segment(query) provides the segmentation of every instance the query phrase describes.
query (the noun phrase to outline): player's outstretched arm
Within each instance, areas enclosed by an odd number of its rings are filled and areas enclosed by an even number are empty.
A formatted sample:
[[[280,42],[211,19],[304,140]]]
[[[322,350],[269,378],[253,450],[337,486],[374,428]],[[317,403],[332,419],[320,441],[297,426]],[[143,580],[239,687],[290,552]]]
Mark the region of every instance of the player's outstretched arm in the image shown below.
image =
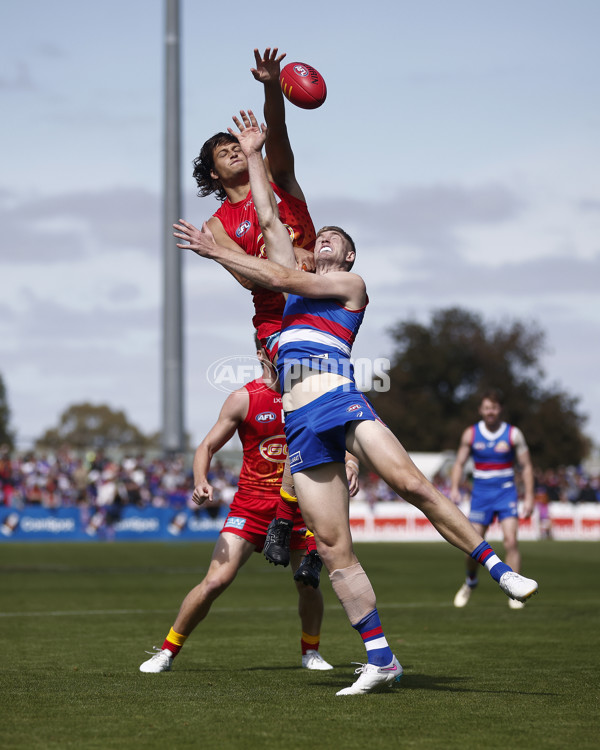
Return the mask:
[[[263,287],[282,293],[290,293],[313,298],[330,298],[338,300],[351,309],[360,309],[365,305],[366,295],[364,280],[357,274],[346,272],[332,272],[322,275],[305,273],[292,267],[286,267],[272,261],[251,256],[231,250],[216,243],[206,223],[201,231],[185,220],[181,219],[179,224],[174,224],[174,236],[189,243],[177,243],[177,247],[194,251],[198,255],[214,260],[228,269],[237,272]]]
[[[249,404],[249,395],[246,389],[242,388],[230,395],[223,405],[217,421],[200,444],[196,450],[193,463],[194,489],[192,499],[198,506],[207,501],[211,502],[213,498],[213,488],[208,481],[207,476],[214,454],[224,446],[233,436],[241,423],[247,415]]]
[[[186,241],[177,243],[178,248],[191,250],[200,256],[214,260],[231,272],[238,274],[259,285],[277,291],[281,291],[277,280],[281,273],[291,270],[270,261],[252,256],[217,243],[207,223],[203,224],[202,230],[198,230],[195,226],[181,218],[179,224],[173,224],[175,238]]]
[[[240,246],[232,240],[226,232],[220,220],[215,215],[207,220],[207,225],[213,234],[217,243],[230,248],[240,253],[244,252]],[[248,290],[253,291],[255,287],[253,283],[242,275],[226,269],[236,280],[241,286]]]
[[[256,188],[256,194],[252,191],[252,198],[261,228],[273,222],[278,216],[278,211],[276,199],[270,184],[262,156],[262,150],[268,130],[264,124],[259,125],[252,111],[240,110],[241,121],[237,116],[231,117],[238,129],[227,128],[230,134],[236,137],[247,160],[251,187],[254,181]],[[265,182],[261,179],[264,174]]]
[[[237,137],[243,152],[247,157],[250,186],[254,204],[263,235],[268,258],[273,261],[289,268],[296,268],[296,260],[291,238],[288,230],[279,218],[275,197],[269,181],[261,151],[267,132],[264,125],[259,125],[252,111],[245,112],[241,109],[240,114],[241,120],[234,116],[233,120],[238,129],[238,133],[230,128],[229,132]]]
[[[304,201],[304,196],[295,176],[294,165],[294,156],[291,146],[285,120],[285,103],[279,80],[281,64],[286,54],[278,54],[278,48],[266,48],[262,56],[257,48],[254,53],[256,67],[251,69],[254,78],[264,85],[264,116],[268,129],[265,147],[268,172],[276,184],[297,198]]]

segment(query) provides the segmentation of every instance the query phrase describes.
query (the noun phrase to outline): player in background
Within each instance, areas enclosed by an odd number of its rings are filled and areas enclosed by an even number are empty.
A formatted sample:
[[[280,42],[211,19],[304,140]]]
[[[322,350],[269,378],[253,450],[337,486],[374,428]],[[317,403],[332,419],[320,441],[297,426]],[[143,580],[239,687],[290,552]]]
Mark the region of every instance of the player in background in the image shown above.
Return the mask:
[[[292,239],[297,269],[314,272],[314,253],[315,231],[302,190],[296,178],[294,157],[289,138],[285,118],[285,103],[279,80],[281,62],[286,54],[278,55],[278,48],[267,48],[262,56],[254,49],[255,67],[251,71],[255,79],[264,85],[264,115],[268,128],[264,161],[270,184],[277,198],[277,210]],[[207,223],[216,241],[225,246],[255,257],[266,258],[264,242],[251,194],[247,160],[236,137],[228,132],[219,132],[206,141],[194,163],[194,173],[200,196],[215,195],[223,203]],[[231,272],[238,282],[251,291],[255,312],[252,321],[261,342],[271,359],[275,362],[285,300],[282,294],[251,283],[239,274]],[[268,533],[264,549],[265,557],[272,563],[285,566],[289,564],[289,544],[291,531],[299,516],[298,505],[290,471],[286,468],[281,488],[281,499]],[[307,556],[296,573],[297,579],[309,585],[318,585],[322,564],[310,531],[307,538]],[[348,454],[346,470],[352,496],[358,491],[358,462]]]
[[[237,491],[214,549],[207,575],[183,600],[178,614],[160,649],[156,647],[154,655],[140,666],[140,671],[150,673],[169,671],[175,658],[196,626],[207,616],[213,602],[226,590],[253,552],[261,552],[268,525],[272,518],[280,496],[279,491],[285,458],[286,446],[283,430],[281,395],[278,390],[276,374],[263,349],[257,340],[257,355],[263,367],[262,377],[233,392],[225,401],[217,421],[196,450],[193,464],[194,484],[193,500],[199,505],[212,500],[213,488],[208,481],[207,475],[213,455],[229,441],[237,431],[243,446],[243,460]],[[312,670],[333,669],[319,654],[320,632],[324,608],[321,590],[297,583],[302,633],[301,637],[302,667]],[[296,571],[306,550],[305,527],[297,524],[292,535],[291,570]]]
[[[233,118],[239,129],[238,139],[247,156],[255,205],[264,235],[269,260],[261,261],[217,245],[206,224],[201,231],[181,219],[173,235],[188,244],[177,244],[216,261],[257,283],[287,295],[279,347],[278,366],[290,463],[302,513],[315,534],[318,550],[329,573],[332,586],[353,627],[360,635],[366,648],[367,663],[357,668],[358,678],[351,686],[338,691],[337,695],[363,694],[385,687],[401,676],[402,669],[387,642],[376,606],[375,591],[354,552],[349,521],[349,498],[343,458],[347,449],[381,477],[398,494],[421,510],[445,539],[483,564],[509,597],[524,600],[538,591],[537,582],[519,575],[501,561],[458,508],[423,476],[392,432],[383,424],[354,382],[350,358],[352,345],[361,324],[368,300],[364,280],[351,270],[356,254],[354,243],[345,231],[332,225],[319,230],[315,246],[316,274],[297,272],[289,235],[279,219],[261,154],[265,133],[251,113],[240,112],[244,124]]]
[[[518,499],[514,468],[517,463],[521,466],[524,489],[523,515],[527,518],[531,516],[534,506],[534,474],[529,452],[524,436],[518,428],[502,421],[503,397],[499,389],[488,389],[482,395],[479,407],[480,421],[469,427],[463,432],[451,476],[450,499],[458,505],[461,499],[459,488],[465,464],[470,456],[474,460],[473,481],[469,519],[477,531],[483,536],[496,515],[502,529],[506,560],[513,570],[521,572],[521,558],[518,542]],[[473,591],[478,584],[477,563],[467,555],[466,564],[466,580],[455,595],[454,606],[461,608],[467,604]],[[508,603],[512,609],[522,609],[525,603],[509,598]]]

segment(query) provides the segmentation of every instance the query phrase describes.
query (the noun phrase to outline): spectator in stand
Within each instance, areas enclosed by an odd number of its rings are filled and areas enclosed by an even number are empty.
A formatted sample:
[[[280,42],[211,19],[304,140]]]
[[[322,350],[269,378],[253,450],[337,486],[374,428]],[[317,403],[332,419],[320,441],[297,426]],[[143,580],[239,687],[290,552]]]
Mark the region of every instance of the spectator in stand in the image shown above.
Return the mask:
[[[578,487],[578,492],[575,498],[574,502],[578,504],[581,503],[597,503],[599,500],[597,489],[597,483],[595,487],[591,479],[587,475],[583,475],[579,478]]]

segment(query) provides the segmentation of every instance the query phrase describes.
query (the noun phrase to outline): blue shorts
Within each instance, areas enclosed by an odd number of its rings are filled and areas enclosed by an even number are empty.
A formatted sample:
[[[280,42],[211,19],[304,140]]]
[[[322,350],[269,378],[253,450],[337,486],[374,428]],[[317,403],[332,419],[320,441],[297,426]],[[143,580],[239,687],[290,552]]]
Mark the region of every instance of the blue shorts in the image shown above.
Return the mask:
[[[504,518],[518,517],[518,497],[514,481],[510,480],[499,486],[495,484],[491,486],[482,485],[479,483],[475,484],[472,493],[469,520],[473,523],[489,526],[496,515],[501,522]]]
[[[344,463],[346,448],[346,429],[349,422],[362,421],[381,421],[365,396],[352,384],[346,384],[324,394],[305,406],[285,414],[285,431],[292,474],[321,464],[333,462]]]

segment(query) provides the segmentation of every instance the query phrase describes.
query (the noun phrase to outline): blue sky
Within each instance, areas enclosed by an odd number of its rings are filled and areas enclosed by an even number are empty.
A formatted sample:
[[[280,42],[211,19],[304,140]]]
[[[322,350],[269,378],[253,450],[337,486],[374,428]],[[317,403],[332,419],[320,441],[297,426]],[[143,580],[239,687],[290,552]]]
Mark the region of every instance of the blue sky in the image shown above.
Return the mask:
[[[288,123],[298,174],[316,224],[339,223],[352,233],[361,253],[356,268],[367,280],[371,304],[354,352],[357,357],[385,357],[391,348],[387,328],[408,316],[427,322],[433,309],[457,305],[482,313],[491,322],[516,318],[537,323],[547,334],[546,380],[581,398],[580,410],[589,415],[587,432],[600,444],[600,381],[598,377],[600,329],[600,118],[598,95],[600,4],[593,0],[435,0],[380,2],[230,3],[223,5],[181,0],[184,216],[197,224],[218,208],[214,198],[197,199],[190,166],[205,138],[226,127],[240,107],[262,109],[262,89],[250,75],[254,47],[278,46],[288,57],[315,65],[328,81],[328,100],[321,109],[308,112],[288,106]],[[121,408],[146,432],[160,427],[162,108],[164,6],[162,0],[107,0],[97,4],[63,0],[8,0],[0,6],[0,82],[2,166],[0,173],[0,366],[19,439],[23,444],[53,425],[67,405],[86,400]],[[210,364],[222,356],[252,353],[250,301],[221,268],[192,256],[185,258],[186,427],[198,441],[215,420],[220,400],[204,379]]]

